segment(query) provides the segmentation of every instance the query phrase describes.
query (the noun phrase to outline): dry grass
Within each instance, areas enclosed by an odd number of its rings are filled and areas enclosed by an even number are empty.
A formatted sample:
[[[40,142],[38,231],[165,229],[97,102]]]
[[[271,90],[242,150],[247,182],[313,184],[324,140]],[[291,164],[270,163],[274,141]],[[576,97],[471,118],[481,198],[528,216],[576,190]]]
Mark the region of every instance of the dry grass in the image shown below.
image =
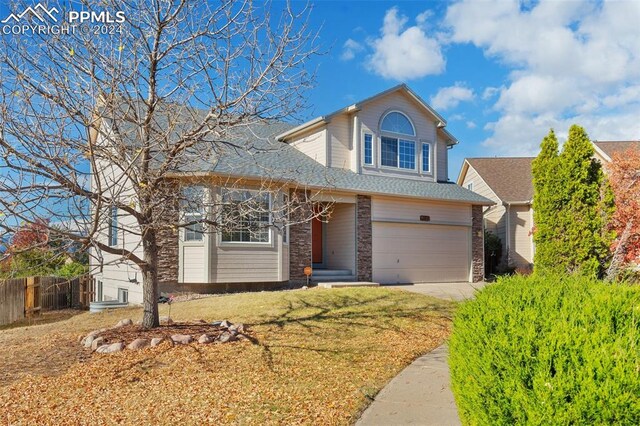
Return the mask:
[[[94,355],[89,362],[78,363],[70,348],[77,348],[76,337],[91,330],[114,324],[121,318],[139,319],[141,310],[119,311],[96,315],[84,314],[59,323],[0,332],[0,354],[4,370],[19,370],[12,373],[2,372],[0,388],[0,423],[55,424],[351,424],[383,385],[415,358],[439,345],[449,334],[452,303],[400,291],[367,288],[363,289],[320,290],[243,294],[202,299],[172,305],[171,315],[175,320],[207,319],[249,323],[257,341],[201,346],[162,347],[112,355]],[[61,344],[65,356],[38,357],[40,353],[59,353]],[[53,367],[50,372],[32,365],[43,363]],[[160,315],[166,315],[167,306],[162,306]],[[55,342],[53,349],[48,341]]]

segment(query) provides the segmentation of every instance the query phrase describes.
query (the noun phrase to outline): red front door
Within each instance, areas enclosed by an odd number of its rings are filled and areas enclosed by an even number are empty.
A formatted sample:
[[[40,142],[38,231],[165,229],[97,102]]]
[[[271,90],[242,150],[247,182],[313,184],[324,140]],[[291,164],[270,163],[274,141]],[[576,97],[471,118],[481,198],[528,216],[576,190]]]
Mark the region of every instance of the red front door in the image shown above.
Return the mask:
[[[319,264],[323,263],[323,250],[322,227],[322,221],[318,218],[313,217],[312,222],[312,262],[315,264]]]

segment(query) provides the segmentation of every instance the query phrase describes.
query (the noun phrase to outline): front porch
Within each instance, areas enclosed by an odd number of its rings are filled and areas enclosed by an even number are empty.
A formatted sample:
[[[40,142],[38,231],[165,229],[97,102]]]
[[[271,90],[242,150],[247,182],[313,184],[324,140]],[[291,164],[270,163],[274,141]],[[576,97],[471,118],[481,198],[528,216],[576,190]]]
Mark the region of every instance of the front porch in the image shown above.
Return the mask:
[[[367,282],[371,281],[371,232],[370,197],[361,196],[342,197],[327,205],[326,214],[319,215],[308,222],[291,226],[290,260],[290,281],[307,280],[303,270],[307,266],[312,266],[311,283],[352,283],[358,281]]]

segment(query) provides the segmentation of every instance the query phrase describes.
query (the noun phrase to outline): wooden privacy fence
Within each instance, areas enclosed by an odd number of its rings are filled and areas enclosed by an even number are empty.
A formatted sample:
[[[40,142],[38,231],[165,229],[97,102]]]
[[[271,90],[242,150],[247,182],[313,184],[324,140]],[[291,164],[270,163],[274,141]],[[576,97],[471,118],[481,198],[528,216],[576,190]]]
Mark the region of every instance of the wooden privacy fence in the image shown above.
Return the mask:
[[[0,325],[8,324],[24,318],[25,314],[25,291],[26,287],[25,283],[25,279],[10,279],[6,280],[0,280]]]
[[[55,277],[30,277],[0,281],[0,325],[9,323],[40,312],[44,310],[55,310],[71,308],[88,308],[94,296],[94,281],[90,275],[70,279]]]

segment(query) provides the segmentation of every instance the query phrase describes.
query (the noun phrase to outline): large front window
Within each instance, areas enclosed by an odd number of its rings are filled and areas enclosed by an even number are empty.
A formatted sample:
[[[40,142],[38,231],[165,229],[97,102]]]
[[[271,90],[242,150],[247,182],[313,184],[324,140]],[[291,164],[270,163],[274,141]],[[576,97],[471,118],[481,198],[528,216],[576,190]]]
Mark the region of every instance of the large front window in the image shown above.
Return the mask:
[[[408,118],[400,112],[392,111],[385,116],[381,123],[381,166],[412,170],[416,170],[416,147],[414,127]]]
[[[404,169],[415,169],[415,162],[416,158],[415,151],[415,142],[396,138],[386,137],[381,137],[381,162],[382,166],[391,167],[396,167]]]
[[[222,235],[222,242],[266,243],[270,243],[270,214],[271,198],[270,194],[258,191],[248,190],[225,190],[222,195],[223,204],[222,221],[223,230]]]

